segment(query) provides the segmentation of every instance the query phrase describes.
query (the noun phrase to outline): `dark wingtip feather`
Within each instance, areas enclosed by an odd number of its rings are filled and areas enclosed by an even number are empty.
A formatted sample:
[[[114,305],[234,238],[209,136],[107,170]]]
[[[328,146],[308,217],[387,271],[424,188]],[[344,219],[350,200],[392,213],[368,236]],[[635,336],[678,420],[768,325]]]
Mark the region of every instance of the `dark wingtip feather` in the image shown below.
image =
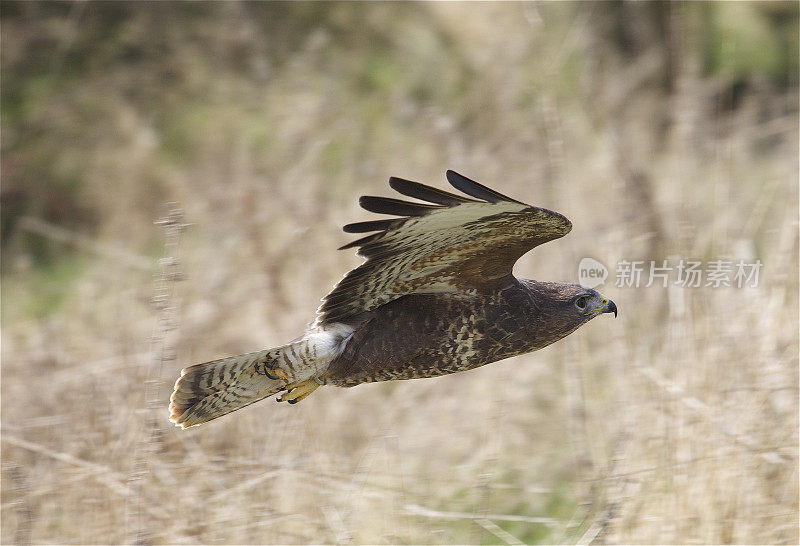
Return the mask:
[[[504,201],[523,204],[518,201],[489,188],[456,172],[452,170],[447,170],[446,175],[448,182],[457,189],[473,197],[493,203]]]
[[[416,182],[392,176],[389,180],[390,187],[396,191],[406,196],[445,206],[456,206],[460,204],[474,201],[465,197],[457,195],[429,186]]]
[[[384,231],[393,229],[402,225],[403,221],[402,219],[383,219],[381,220],[366,221],[347,224],[342,228],[344,232],[351,233],[363,233],[375,231]]]
[[[338,250],[344,250],[361,246],[366,244],[372,241],[379,236],[383,234],[383,232],[378,232],[358,239],[349,243],[338,248]]]
[[[441,206],[418,203],[409,202],[397,199],[383,197],[369,196],[362,196],[359,200],[360,206],[368,211],[380,214],[387,214],[410,217],[413,216],[421,216],[442,208]]]

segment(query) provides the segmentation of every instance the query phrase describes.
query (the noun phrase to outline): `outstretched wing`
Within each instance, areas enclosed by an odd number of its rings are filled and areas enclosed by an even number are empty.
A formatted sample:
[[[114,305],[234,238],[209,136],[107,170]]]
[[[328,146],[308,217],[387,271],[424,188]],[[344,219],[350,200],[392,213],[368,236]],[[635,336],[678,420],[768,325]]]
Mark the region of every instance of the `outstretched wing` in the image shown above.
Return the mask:
[[[326,323],[342,321],[380,306],[404,295],[416,293],[472,293],[491,289],[510,276],[515,262],[529,250],[543,243],[563,236],[571,230],[571,222],[559,213],[525,204],[505,196],[457,173],[447,170],[447,179],[451,185],[472,198],[450,193],[415,182],[393,177],[389,182],[390,186],[401,194],[427,202],[419,203],[390,198],[366,196],[360,198],[360,205],[370,212],[400,216],[345,225],[344,231],[354,233],[375,232],[340,248],[358,247],[357,254],[367,259],[364,263],[347,274],[324,299],[318,311],[318,322]]]

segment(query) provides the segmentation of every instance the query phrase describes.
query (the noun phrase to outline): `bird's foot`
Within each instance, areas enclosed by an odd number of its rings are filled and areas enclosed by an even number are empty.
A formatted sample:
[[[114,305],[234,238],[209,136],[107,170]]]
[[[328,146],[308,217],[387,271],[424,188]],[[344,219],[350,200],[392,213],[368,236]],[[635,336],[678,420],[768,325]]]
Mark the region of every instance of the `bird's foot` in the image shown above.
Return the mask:
[[[273,380],[278,380],[289,381],[290,379],[289,374],[278,366],[277,360],[270,360],[265,359],[262,361],[255,362],[255,372],[260,375],[264,375]]]
[[[304,399],[316,390],[321,384],[321,382],[315,378],[311,378],[298,383],[287,385],[287,391],[276,400],[279,402],[287,402],[290,404],[295,404]]]

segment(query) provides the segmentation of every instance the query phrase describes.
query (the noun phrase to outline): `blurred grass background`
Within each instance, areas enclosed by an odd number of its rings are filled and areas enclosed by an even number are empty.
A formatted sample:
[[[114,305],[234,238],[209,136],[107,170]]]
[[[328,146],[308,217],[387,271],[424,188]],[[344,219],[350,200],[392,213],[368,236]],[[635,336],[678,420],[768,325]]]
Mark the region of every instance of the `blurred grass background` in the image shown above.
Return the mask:
[[[798,543],[798,4],[793,2],[687,3],[214,3],[2,2],[2,542],[7,543],[309,543]],[[618,302],[619,320],[597,320],[551,348],[467,373],[437,379],[321,390],[298,406],[261,403],[199,428],[179,432],[167,422],[167,395],[182,366],[283,343],[301,333],[326,291],[359,259],[335,248],[350,240],[339,226],[368,216],[356,207],[359,194],[387,194],[390,174],[442,186],[449,167],[509,195],[565,213],[575,225],[570,235],[521,259],[517,276],[575,283],[579,259],[590,255],[613,268],[602,292]],[[617,260],[760,260],[764,265],[757,289],[615,288],[612,279]],[[153,222],[167,214],[166,202],[178,202],[188,224],[179,242]]]

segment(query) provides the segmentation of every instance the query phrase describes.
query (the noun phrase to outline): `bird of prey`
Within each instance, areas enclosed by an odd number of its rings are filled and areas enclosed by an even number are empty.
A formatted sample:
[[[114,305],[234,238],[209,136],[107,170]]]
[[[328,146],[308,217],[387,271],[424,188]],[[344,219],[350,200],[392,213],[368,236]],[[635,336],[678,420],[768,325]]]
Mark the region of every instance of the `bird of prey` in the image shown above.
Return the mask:
[[[390,188],[421,203],[385,197],[362,196],[359,204],[368,211],[393,217],[350,224],[343,227],[344,232],[369,234],[340,248],[355,248],[366,261],[348,273],[322,301],[315,320],[301,337],[278,347],[183,368],[170,399],[170,421],[183,428],[201,424],[281,392],[278,401],[298,403],[322,385],[349,387],[368,382],[434,377],[470,369],[542,348],[559,340],[602,313],[617,313],[616,305],[593,289],[571,284],[518,279],[511,273],[516,260],[534,247],[566,235],[573,225],[562,214],[519,202],[450,170],[446,178],[463,196],[404,179],[390,178]]]

